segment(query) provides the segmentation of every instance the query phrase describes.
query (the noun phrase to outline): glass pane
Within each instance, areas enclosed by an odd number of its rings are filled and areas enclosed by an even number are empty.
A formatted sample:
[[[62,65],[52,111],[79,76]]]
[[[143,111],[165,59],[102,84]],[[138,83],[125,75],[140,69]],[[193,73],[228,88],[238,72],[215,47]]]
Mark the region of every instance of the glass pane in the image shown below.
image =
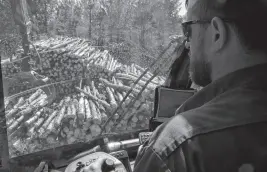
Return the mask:
[[[160,55],[168,46],[172,37],[181,34],[180,24],[184,10],[180,10],[181,4],[179,0],[97,0],[93,1],[87,0],[36,0],[32,1],[20,0],[12,6],[17,10],[14,15],[9,1],[0,0],[0,29],[4,32],[0,32],[1,63],[4,86],[6,120],[10,154],[11,158],[34,153],[48,149],[80,143],[89,143],[106,135],[131,133],[148,129],[149,120],[153,113],[154,89],[165,82],[171,64],[176,57],[172,54],[177,45],[173,44],[166,50],[165,54]]]

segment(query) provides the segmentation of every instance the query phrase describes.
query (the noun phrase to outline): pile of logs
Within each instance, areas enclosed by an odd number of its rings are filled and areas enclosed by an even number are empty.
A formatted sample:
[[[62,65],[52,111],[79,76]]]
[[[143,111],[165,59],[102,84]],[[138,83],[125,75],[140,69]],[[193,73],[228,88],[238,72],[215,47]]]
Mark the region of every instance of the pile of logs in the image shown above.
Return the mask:
[[[89,142],[103,134],[111,132],[116,133],[139,130],[148,128],[149,120],[152,114],[154,94],[155,87],[164,83],[165,78],[161,76],[156,76],[147,86],[146,83],[153,75],[150,71],[139,81],[121,107],[114,115],[114,113],[139,76],[146,70],[135,64],[128,66],[119,62],[106,51],[100,51],[93,48],[84,40],[67,38],[67,39],[58,38],[56,39],[51,39],[36,43],[35,48],[37,52],[32,51],[31,58],[32,69],[39,74],[47,77],[55,83],[57,94],[56,100],[50,105],[48,101],[49,96],[41,87],[30,92],[24,93],[25,89],[14,89],[12,93],[18,95],[18,97],[6,98],[5,104],[8,134],[11,148],[10,155],[13,157],[59,146],[71,144],[79,142]],[[17,73],[9,69],[12,62],[6,64],[2,64],[3,75],[12,76],[12,73]],[[137,99],[133,106],[129,106],[132,99]],[[137,98],[138,95],[145,86],[144,92]],[[112,120],[105,124],[108,119]],[[24,94],[19,95],[20,91]],[[123,113],[124,117],[120,117]]]

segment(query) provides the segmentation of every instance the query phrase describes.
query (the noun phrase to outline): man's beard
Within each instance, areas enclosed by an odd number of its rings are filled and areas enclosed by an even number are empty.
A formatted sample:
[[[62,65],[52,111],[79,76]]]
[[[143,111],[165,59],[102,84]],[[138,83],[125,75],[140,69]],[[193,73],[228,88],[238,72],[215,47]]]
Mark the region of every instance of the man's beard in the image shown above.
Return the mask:
[[[210,63],[207,62],[205,58],[204,59],[202,55],[202,58],[198,59],[190,58],[190,61],[189,72],[191,80],[197,85],[202,86],[200,87],[204,87],[206,86],[212,82],[211,77],[211,70]]]

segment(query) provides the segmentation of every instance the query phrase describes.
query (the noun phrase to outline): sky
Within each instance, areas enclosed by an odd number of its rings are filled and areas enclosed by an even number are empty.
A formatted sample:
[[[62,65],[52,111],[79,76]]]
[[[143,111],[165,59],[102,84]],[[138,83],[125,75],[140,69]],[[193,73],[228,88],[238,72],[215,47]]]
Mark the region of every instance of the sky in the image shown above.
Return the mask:
[[[183,15],[182,16],[186,14],[185,4],[185,0],[181,0],[182,2],[182,7],[180,13],[179,11],[179,15]]]

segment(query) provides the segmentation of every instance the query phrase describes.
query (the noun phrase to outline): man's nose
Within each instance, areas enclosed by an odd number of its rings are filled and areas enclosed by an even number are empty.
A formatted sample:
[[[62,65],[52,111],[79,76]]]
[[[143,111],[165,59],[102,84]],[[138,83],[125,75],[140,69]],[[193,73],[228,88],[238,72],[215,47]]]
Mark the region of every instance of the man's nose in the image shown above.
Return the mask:
[[[188,41],[186,41],[185,46],[186,49],[190,49],[190,42]]]

